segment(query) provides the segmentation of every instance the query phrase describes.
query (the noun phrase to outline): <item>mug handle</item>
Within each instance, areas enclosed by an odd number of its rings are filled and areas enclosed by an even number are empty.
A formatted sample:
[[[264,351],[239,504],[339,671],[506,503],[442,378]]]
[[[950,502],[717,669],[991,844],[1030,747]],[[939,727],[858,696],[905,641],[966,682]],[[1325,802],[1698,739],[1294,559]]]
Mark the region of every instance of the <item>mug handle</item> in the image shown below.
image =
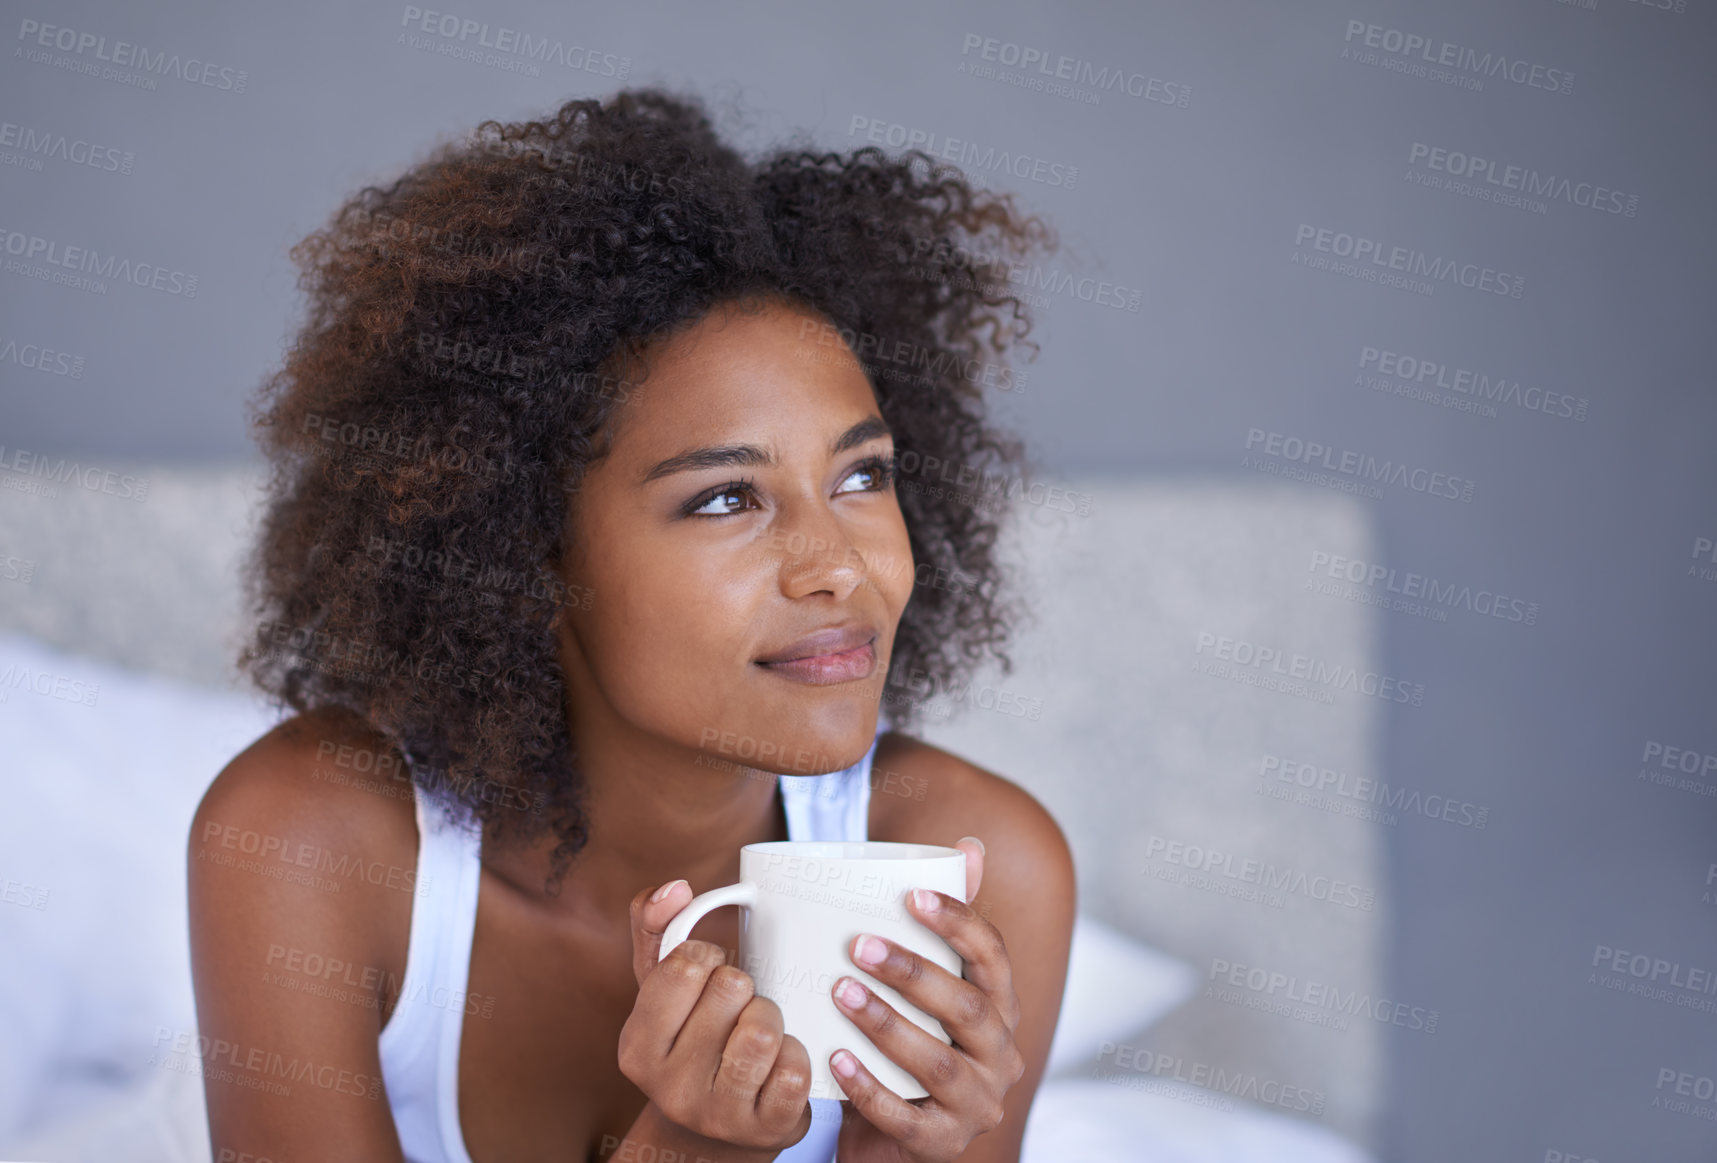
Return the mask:
[[[665,929],[658,956],[658,963],[687,938],[697,921],[714,909],[729,905],[737,905],[748,908],[755,907],[757,887],[754,883],[742,881],[698,895],[678,912]]]

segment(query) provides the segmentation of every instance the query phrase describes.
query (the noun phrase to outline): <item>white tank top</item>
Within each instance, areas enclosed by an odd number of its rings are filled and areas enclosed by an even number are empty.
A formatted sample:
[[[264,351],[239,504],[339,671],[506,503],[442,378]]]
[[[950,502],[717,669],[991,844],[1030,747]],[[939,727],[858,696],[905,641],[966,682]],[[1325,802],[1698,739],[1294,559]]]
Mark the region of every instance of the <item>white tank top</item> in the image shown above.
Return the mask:
[[[478,894],[480,835],[467,814],[433,804],[420,788],[414,798],[420,839],[407,961],[399,1002],[379,1036],[380,1070],[399,1137],[407,1163],[472,1163],[464,1142],[457,1104],[457,1073]],[[853,767],[825,775],[777,776],[790,840],[867,840],[870,774],[876,739]],[[841,1116],[840,1099],[810,1098],[813,1123],[801,1140],[776,1156],[777,1163],[833,1163]]]

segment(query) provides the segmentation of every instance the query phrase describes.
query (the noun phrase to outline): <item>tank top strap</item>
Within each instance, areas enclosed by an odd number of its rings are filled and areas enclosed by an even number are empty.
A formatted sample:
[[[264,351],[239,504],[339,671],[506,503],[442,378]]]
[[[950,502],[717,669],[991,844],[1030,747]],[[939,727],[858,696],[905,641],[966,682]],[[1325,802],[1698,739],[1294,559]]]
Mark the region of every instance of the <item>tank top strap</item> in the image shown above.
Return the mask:
[[[404,1154],[409,1163],[470,1163],[459,1124],[457,1104],[457,1070],[479,886],[481,833],[472,815],[416,787],[415,797],[419,842],[407,962],[398,1004],[379,1037],[381,1073]]]
[[[826,774],[802,776],[779,775],[778,779],[790,840],[868,840],[868,813],[871,789],[871,771],[882,728],[879,723],[878,733],[861,759],[850,767]]]

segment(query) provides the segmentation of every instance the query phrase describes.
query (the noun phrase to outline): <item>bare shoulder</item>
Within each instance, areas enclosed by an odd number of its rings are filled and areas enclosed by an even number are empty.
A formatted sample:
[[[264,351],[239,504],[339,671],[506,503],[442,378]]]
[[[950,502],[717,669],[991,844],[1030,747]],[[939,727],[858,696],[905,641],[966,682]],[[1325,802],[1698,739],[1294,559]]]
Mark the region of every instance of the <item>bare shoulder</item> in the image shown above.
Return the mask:
[[[417,838],[413,790],[402,758],[379,733],[352,714],[321,710],[283,720],[233,758],[208,786],[195,814],[187,842],[194,936],[220,930],[223,912],[241,908],[269,910],[283,932],[295,917],[306,932],[320,932],[349,950],[361,946],[370,964],[402,967],[408,941]]]
[[[249,855],[276,858],[287,839],[318,843],[379,859],[415,858],[416,830],[412,785],[402,757],[380,734],[353,714],[319,710],[283,720],[233,758],[211,783],[199,804],[191,837],[193,853],[202,841]],[[257,834],[232,844],[232,831],[242,825]]]
[[[870,835],[873,839],[946,844],[965,835],[976,835],[985,842],[987,855],[990,841],[982,829],[989,828],[1016,838],[1066,849],[1065,839],[1050,813],[1024,787],[940,747],[897,732],[885,732],[878,744],[871,775]]]
[[[1055,818],[1023,787],[940,747],[897,732],[887,732],[879,741],[872,768],[869,834],[873,839],[949,845],[963,836],[977,836],[985,845],[985,868],[980,897],[992,886],[1013,891],[1014,882],[1033,882],[1071,902],[1075,887],[1071,850]]]
[[[391,754],[376,734],[354,717],[318,712],[289,719],[267,732],[228,763],[207,789],[191,823],[187,855],[189,926],[197,1028],[174,1037],[175,1053],[207,1045],[223,1048],[221,1061],[202,1071],[212,1144],[218,1158],[242,1157],[264,1143],[273,1157],[402,1159],[381,1076],[378,1039],[386,996],[403,971],[409,937],[417,839],[411,784],[401,781],[402,796],[374,780],[377,761]]]

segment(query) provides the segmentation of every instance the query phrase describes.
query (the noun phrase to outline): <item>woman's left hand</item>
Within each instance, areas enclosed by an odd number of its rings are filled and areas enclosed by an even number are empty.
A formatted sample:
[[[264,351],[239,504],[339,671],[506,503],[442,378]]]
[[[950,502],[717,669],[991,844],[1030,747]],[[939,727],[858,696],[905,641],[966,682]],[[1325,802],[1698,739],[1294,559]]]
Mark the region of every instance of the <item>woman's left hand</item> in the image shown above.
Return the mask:
[[[999,931],[965,902],[943,893],[927,892],[935,908],[922,908],[915,892],[906,894],[911,914],[944,939],[964,961],[963,978],[895,943],[870,935],[884,953],[874,966],[861,958],[867,937],[862,934],[848,951],[856,964],[940,1023],[953,1041],[949,1046],[915,1024],[855,979],[843,976],[833,987],[836,1004],[879,1050],[920,1082],[929,1096],[908,1102],[883,1085],[850,1053],[838,1049],[830,1060],[837,1081],[847,1095],[836,1153],[842,1163],[948,1163],[959,1158],[973,1139],[999,1125],[1004,1116],[1003,1096],[1024,1072],[1024,1060],[1013,1039],[1021,1011],[1013,986],[1012,966]],[[964,838],[958,846],[968,854],[967,899],[974,899],[982,872],[983,853],[979,844]],[[846,1004],[841,992],[849,981],[864,992],[857,1007]]]

